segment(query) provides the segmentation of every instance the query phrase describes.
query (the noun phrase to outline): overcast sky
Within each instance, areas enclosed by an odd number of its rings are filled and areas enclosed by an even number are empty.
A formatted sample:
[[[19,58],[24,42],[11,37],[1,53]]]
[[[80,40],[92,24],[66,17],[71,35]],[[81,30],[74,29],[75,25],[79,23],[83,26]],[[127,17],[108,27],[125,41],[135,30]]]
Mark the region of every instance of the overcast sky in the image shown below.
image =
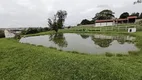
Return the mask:
[[[68,16],[66,20],[65,25],[75,25],[81,22],[82,19],[90,19],[94,17],[96,13],[104,9],[111,9],[114,13],[115,11],[115,16],[118,17],[122,12],[126,12],[126,11],[131,13],[134,12],[142,12],[142,4],[139,4],[133,5],[133,2],[136,0],[0,0],[0,28],[13,27],[32,27],[47,26],[47,19],[48,17],[52,17],[57,11],[58,10],[65,10],[68,12]]]

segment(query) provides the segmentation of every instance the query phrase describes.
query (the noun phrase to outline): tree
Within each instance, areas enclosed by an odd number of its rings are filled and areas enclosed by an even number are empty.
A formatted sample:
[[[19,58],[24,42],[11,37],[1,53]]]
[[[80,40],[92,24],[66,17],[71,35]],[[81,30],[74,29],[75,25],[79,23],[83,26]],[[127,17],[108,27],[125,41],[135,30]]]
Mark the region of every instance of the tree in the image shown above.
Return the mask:
[[[80,26],[82,24],[77,24],[77,26]]]
[[[121,18],[125,18],[129,17],[129,13],[127,12],[125,12],[121,14],[120,17]]]
[[[53,23],[51,19],[49,17],[48,19],[48,27],[49,25],[50,29],[53,29]]]
[[[43,31],[47,31],[51,30],[47,27],[43,28]]]
[[[102,20],[111,19],[115,17],[114,14],[115,13],[110,10],[106,10],[108,9],[102,11],[98,13],[97,13],[93,19],[96,20]]]
[[[57,21],[57,25],[59,28],[60,29],[64,28],[63,27],[63,25],[67,16],[67,12],[63,10],[59,10],[56,14],[58,19]]]
[[[58,31],[58,29],[62,29],[63,27],[64,21],[65,23],[65,19],[67,16],[67,12],[62,10],[61,10],[57,11],[58,12],[54,15],[53,19],[48,18],[48,25],[50,28],[51,29],[56,31],[57,33]]]
[[[142,12],[139,17],[141,20],[142,18]]]
[[[31,34],[38,33],[38,28],[29,28],[26,30],[26,34]],[[24,33],[23,31],[22,33]]]
[[[55,34],[51,34],[49,38],[50,40],[51,41],[58,45],[59,47],[64,48],[62,47],[67,47],[68,44],[65,38],[63,33],[57,33]]]
[[[111,39],[103,39],[95,38],[93,35],[92,38],[92,42],[93,40],[95,44],[98,45],[103,48],[109,47],[111,43],[113,40]]]
[[[50,28],[51,29],[56,31],[57,33],[58,31],[57,19],[57,15],[54,15],[53,19],[48,18],[48,25]]]
[[[81,24],[83,25],[90,24],[90,21],[86,19],[85,19],[83,20],[82,20]]]
[[[142,0],[138,0],[133,3],[135,4],[142,3]]]
[[[80,24],[85,25],[90,24],[94,24],[95,21],[93,20],[89,21],[91,20],[83,19]]]
[[[133,13],[129,16],[137,16],[139,19],[139,13],[137,12],[138,13]]]
[[[89,35],[79,35],[84,39],[86,39],[90,37]]]
[[[4,38],[5,37],[4,32],[3,30],[0,30],[0,38]]]

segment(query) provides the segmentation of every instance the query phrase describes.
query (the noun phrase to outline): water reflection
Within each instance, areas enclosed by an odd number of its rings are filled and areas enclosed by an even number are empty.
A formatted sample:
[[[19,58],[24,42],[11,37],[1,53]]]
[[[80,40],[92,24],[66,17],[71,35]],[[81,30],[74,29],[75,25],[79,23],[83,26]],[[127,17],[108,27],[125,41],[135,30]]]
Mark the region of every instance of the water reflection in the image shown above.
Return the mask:
[[[126,42],[129,43],[133,43],[135,39],[135,37],[126,36],[120,35],[122,36],[111,36],[99,34],[96,34],[92,36],[92,39],[96,45],[99,45],[101,47],[109,47],[111,45],[112,41],[117,40],[119,44],[125,44]]]
[[[63,34],[64,33],[57,33],[55,34],[50,34],[49,40],[53,42],[60,47],[67,47],[68,44]]]
[[[89,35],[84,35],[80,34],[80,36],[84,39],[86,39],[90,37]]]
[[[103,48],[108,47],[109,47],[111,43],[113,40],[111,39],[106,39],[94,38],[94,36],[92,36],[92,39],[96,45],[98,45]]]
[[[119,36],[119,35],[114,36],[110,35],[94,34],[88,34],[90,35],[86,34],[87,35],[83,34],[80,34],[80,35],[72,33],[60,33],[56,34],[52,34],[43,36],[38,36],[22,38],[20,41],[22,43],[27,43],[39,45],[42,45],[46,47],[54,47],[58,49],[60,49],[66,51],[75,51],[83,53],[98,54],[99,52],[99,54],[108,52],[113,53],[128,53],[128,51],[134,51],[138,50],[134,43],[133,42],[135,39],[135,37],[123,35]]]

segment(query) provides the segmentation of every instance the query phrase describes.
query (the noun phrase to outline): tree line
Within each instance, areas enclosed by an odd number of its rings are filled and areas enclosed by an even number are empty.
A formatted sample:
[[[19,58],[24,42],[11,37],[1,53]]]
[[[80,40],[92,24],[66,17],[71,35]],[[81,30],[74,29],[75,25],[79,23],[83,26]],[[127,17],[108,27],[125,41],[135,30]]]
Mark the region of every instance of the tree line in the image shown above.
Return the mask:
[[[0,38],[4,38],[5,37],[4,32],[3,30],[0,30]]]
[[[37,28],[30,28],[22,30],[21,34],[24,35],[29,34],[33,34],[41,32],[50,31],[50,28],[46,27],[44,28],[41,27]]]
[[[48,18],[48,26],[50,27],[40,28],[42,27],[38,28],[30,28],[22,30],[22,33],[20,34],[25,34],[23,35],[28,34],[33,34],[37,33],[42,32],[53,30],[56,30],[54,31],[58,32],[58,29],[63,29],[64,23],[67,16],[67,12],[63,10],[59,10],[59,12],[58,10],[56,14],[53,14],[55,15],[51,18]]]
[[[80,24],[77,25],[85,25],[90,24],[94,24],[96,20],[104,20],[111,19],[115,19],[114,13],[115,14],[113,11],[106,9],[107,10],[103,10],[98,13],[97,13],[94,15],[96,16],[91,19],[93,20],[83,19]],[[142,13],[137,12],[135,13],[130,14],[127,12],[123,12],[120,16],[119,18],[126,18],[130,16],[137,16],[138,19],[142,19]]]
[[[134,5],[140,3],[142,3],[142,0],[138,0],[133,3]]]
[[[129,12],[125,12],[121,14],[119,18],[126,18],[130,16],[137,16],[138,19],[142,19],[142,13],[136,12],[135,14],[135,12],[131,14],[127,13]]]

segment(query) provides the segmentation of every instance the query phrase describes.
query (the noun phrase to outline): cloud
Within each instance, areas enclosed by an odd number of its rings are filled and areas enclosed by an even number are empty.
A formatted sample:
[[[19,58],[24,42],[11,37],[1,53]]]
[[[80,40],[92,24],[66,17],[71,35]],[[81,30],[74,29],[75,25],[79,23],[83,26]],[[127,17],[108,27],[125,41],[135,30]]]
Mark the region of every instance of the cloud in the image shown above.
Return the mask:
[[[105,5],[98,5],[97,8],[109,8],[111,6]]]
[[[140,7],[142,7],[142,4],[133,5],[134,0],[103,0],[105,1],[99,0],[100,1],[96,0],[0,0],[0,27],[34,27],[43,26],[47,26],[47,19],[48,17],[52,17],[56,12],[58,10],[65,10],[68,12],[68,16],[66,20],[65,25],[75,25],[81,22],[81,20],[86,18],[89,19],[93,18],[97,12],[99,12],[104,9],[109,9],[113,10],[116,14],[114,14],[118,17],[122,12],[126,12],[127,11],[131,13],[134,12],[141,11]]]
[[[90,13],[98,9],[96,8],[89,8],[91,9],[87,9],[84,11],[80,12],[81,14],[85,14]]]

